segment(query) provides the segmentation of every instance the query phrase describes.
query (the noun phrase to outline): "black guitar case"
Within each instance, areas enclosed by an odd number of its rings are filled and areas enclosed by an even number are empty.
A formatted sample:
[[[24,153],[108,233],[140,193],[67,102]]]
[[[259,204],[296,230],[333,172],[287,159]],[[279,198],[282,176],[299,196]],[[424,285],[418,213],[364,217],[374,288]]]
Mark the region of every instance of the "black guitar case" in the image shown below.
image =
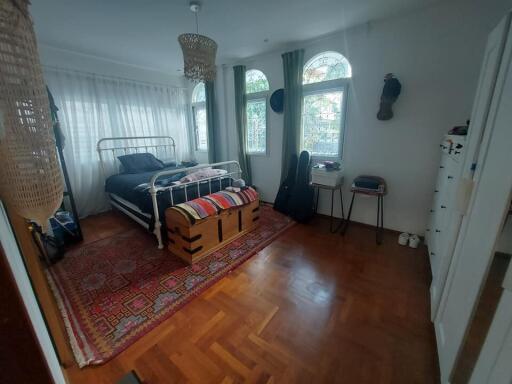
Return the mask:
[[[314,216],[314,189],[309,185],[310,179],[310,157],[309,152],[303,151],[300,155],[298,163],[297,180],[292,190],[291,197],[289,201],[288,210],[290,216],[298,222],[307,222]]]
[[[297,167],[297,161],[298,163],[297,155],[293,154],[290,160],[289,169],[286,178],[281,185],[277,194],[274,204],[274,209],[285,214],[288,214],[288,205],[292,190],[295,184],[296,179]]]

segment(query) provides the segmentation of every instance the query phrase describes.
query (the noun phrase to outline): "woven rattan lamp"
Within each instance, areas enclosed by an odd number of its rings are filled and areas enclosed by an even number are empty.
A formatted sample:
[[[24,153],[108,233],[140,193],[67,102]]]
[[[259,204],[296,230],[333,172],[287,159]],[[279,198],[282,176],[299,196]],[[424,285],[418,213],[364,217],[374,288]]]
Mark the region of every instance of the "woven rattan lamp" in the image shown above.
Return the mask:
[[[197,82],[201,82],[214,81],[216,74],[215,60],[217,48],[217,43],[209,37],[198,34],[198,13],[201,5],[197,2],[190,2],[190,10],[195,14],[196,24],[196,33],[188,33],[182,34],[177,38],[183,51],[184,63],[184,76],[188,79]]]
[[[18,214],[39,224],[44,230],[47,226],[47,221],[61,204],[63,193],[63,186],[60,167],[57,159],[55,142],[51,122],[48,98],[42,75],[33,27],[28,11],[28,0],[0,0],[0,175],[1,179],[0,190],[0,197]]]

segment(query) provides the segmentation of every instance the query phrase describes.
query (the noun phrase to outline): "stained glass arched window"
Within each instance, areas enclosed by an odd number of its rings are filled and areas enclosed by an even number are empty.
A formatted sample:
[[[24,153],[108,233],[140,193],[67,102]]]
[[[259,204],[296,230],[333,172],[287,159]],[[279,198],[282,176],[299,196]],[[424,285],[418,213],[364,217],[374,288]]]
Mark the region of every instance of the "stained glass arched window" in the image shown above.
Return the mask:
[[[248,94],[262,92],[269,90],[269,84],[267,79],[264,73],[259,70],[253,69],[246,72],[246,93]]]
[[[338,79],[349,78],[352,76],[352,70],[349,62],[344,56],[336,52],[328,51],[319,54],[310,59],[304,66],[303,79],[303,84],[308,84],[332,80]]]

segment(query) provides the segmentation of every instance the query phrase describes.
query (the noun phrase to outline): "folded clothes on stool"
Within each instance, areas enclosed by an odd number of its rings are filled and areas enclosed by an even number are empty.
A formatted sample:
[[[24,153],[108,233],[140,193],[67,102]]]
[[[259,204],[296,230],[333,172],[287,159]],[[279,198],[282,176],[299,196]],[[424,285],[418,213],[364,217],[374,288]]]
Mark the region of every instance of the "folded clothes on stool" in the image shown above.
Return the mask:
[[[368,189],[373,190],[378,190],[382,182],[380,180],[373,177],[363,176],[361,176],[354,179],[354,186],[358,188]]]

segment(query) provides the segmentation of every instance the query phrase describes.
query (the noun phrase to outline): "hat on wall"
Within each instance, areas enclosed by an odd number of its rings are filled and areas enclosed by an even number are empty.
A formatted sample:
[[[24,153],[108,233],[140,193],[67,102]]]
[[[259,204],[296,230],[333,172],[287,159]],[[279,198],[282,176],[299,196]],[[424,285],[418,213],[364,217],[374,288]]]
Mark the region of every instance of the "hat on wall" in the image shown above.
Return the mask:
[[[284,108],[284,89],[282,88],[273,92],[270,98],[270,105],[273,111],[277,113],[282,113]]]

